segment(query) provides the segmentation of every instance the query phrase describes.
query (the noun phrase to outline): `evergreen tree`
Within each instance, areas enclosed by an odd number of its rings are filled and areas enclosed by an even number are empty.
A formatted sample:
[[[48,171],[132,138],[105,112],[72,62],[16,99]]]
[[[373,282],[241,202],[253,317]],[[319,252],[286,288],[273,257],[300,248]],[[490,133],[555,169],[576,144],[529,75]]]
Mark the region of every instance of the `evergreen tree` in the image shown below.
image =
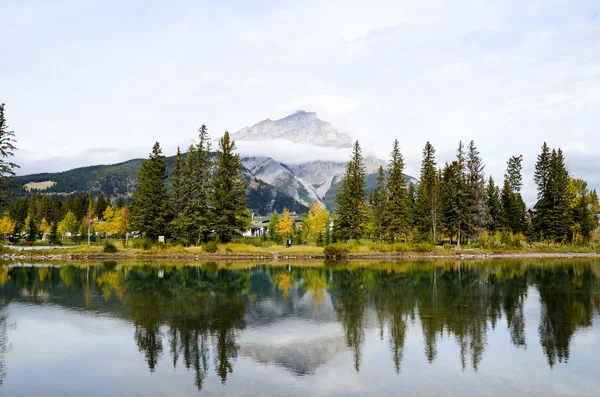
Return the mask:
[[[171,206],[173,210],[174,216],[173,220],[171,221],[170,228],[173,235],[177,240],[184,240],[185,233],[185,229],[181,214],[182,214],[185,207],[183,178],[184,160],[180,148],[178,147],[171,174],[171,190],[170,194]]]
[[[240,159],[240,155],[235,153],[236,148],[235,141],[231,140],[227,130],[219,142],[213,184],[213,192],[212,201],[214,209],[214,228],[221,242],[229,242],[236,235],[247,227],[249,223],[248,214],[246,207],[246,184],[243,179],[242,170],[243,166]]]
[[[187,239],[199,245],[201,241],[206,241],[213,228],[212,222],[214,217],[211,214],[211,196],[213,192],[212,180],[213,160],[210,153],[210,139],[208,134],[206,125],[202,125],[199,129],[199,144],[190,146],[187,153],[185,164],[182,175],[182,200],[184,203],[183,210],[180,214],[177,220],[180,230],[184,230]]]
[[[468,221],[467,220],[468,229],[466,232],[470,238],[478,236],[489,222],[489,214],[485,202],[485,188],[484,165],[477,149],[473,141],[471,141],[468,148],[466,168],[466,184],[468,209],[467,213]]]
[[[31,216],[28,217],[27,228],[28,233],[26,239],[26,240],[32,242],[36,241],[38,232],[36,220]]]
[[[13,186],[12,179],[15,175],[15,169],[20,167],[18,165],[7,160],[7,158],[15,156],[13,152],[17,149],[14,145],[16,142],[14,138],[15,134],[14,131],[9,131],[4,112],[5,108],[5,104],[1,103],[0,106],[0,208],[7,204],[7,199],[11,192]]]
[[[384,237],[386,228],[387,228],[386,216],[387,198],[387,190],[385,173],[383,168],[381,165],[378,169],[376,180],[377,181],[375,189],[369,198],[371,221],[373,234],[377,240],[382,240]]]
[[[457,160],[446,166],[443,171],[442,200],[442,209],[444,221],[444,225],[449,233],[451,240],[453,235],[457,235],[457,245],[460,246],[464,230],[468,228],[468,197],[465,176],[465,170],[464,147],[461,141],[457,153]]]
[[[337,205],[335,226],[336,230],[336,236],[346,241],[360,238],[366,221],[366,207],[365,203],[366,195],[366,172],[360,147],[359,142],[356,140],[350,161],[346,166],[342,182],[335,199]]]
[[[525,219],[526,206],[520,192],[522,187],[522,165],[523,155],[519,156],[512,156],[507,163],[507,168],[505,174],[505,180],[502,192],[503,216],[503,227],[513,233],[525,233],[527,226]]]
[[[106,209],[110,204],[110,200],[106,199],[102,193],[98,197],[95,207],[95,217],[96,217],[101,220],[104,219],[103,216],[104,212]]]
[[[493,179],[490,175],[486,189],[486,203],[487,211],[489,215],[487,227],[488,232],[494,233],[501,228],[503,223],[502,218],[502,204],[500,198],[500,192]]]
[[[561,149],[552,151],[551,160],[548,191],[550,195],[550,225],[551,237],[556,241],[565,241],[569,234],[572,221],[568,197],[569,175],[564,161],[564,157]]]
[[[162,153],[159,143],[157,141],[153,147],[148,160],[143,163],[138,175],[138,184],[133,194],[131,209],[131,229],[142,233],[149,239],[156,240],[159,235],[164,235],[170,218],[170,211],[168,197],[165,182],[167,177],[166,172],[167,163]]]
[[[415,210],[415,225],[422,236],[430,236],[429,239],[433,239],[433,241],[437,241],[438,237],[440,205],[440,178],[436,171],[435,150],[431,143],[427,142],[423,151],[423,158],[421,166],[420,182],[417,188]]]
[[[534,228],[538,237],[543,240],[547,237],[550,227],[550,221],[551,201],[549,189],[549,184],[551,161],[551,152],[546,142],[544,142],[541,153],[537,157],[537,162],[535,168],[534,179],[537,185],[537,195],[538,201],[535,206],[536,212],[533,222]]]
[[[404,238],[406,241],[411,229],[411,215],[410,211],[411,203],[408,194],[407,184],[404,173],[404,161],[399,146],[398,140],[394,141],[388,169],[387,194],[388,192],[386,211],[388,219],[387,224],[387,230],[393,242],[398,238]]]

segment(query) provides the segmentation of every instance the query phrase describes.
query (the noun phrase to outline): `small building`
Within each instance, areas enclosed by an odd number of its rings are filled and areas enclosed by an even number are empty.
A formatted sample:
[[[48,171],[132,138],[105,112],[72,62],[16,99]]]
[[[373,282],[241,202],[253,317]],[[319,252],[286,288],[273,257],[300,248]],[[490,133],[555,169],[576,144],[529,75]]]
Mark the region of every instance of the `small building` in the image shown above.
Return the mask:
[[[252,218],[250,229],[243,233],[243,237],[260,237],[268,233],[269,231],[270,216],[266,217],[257,216],[253,215]],[[301,231],[302,227],[303,217],[299,215],[294,212],[290,212],[290,217],[295,223],[297,228]],[[283,214],[279,214],[280,218]]]

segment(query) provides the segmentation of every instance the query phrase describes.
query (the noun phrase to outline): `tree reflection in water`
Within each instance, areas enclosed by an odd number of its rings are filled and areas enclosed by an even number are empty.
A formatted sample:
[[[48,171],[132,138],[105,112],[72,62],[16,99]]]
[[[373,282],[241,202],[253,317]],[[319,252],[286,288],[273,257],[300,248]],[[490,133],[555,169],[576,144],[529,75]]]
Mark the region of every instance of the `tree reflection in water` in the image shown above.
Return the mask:
[[[111,312],[132,320],[134,327],[134,339],[152,373],[164,354],[169,354],[174,368],[181,364],[195,374],[196,388],[202,389],[211,364],[222,383],[226,382],[240,353],[239,339],[248,322],[279,321],[277,317],[266,319],[256,312],[261,304],[268,301],[280,308],[280,317],[295,316],[301,319],[311,318],[302,309],[301,301],[312,304],[314,312],[331,310],[331,314],[343,326],[343,337],[353,357],[355,371],[360,371],[367,329],[374,327],[389,346],[394,371],[401,373],[408,330],[419,321],[423,337],[424,353],[430,363],[438,356],[438,343],[444,336],[454,338],[459,348],[459,361],[463,371],[469,368],[477,371],[484,357],[489,333],[505,320],[512,345],[520,349],[527,349],[525,304],[529,288],[539,291],[540,305],[539,341],[550,368],[569,359],[569,351],[573,335],[580,329],[592,326],[593,317],[600,313],[600,288],[598,267],[589,261],[547,262],[502,261],[498,262],[457,262],[379,263],[363,266],[350,263],[329,264],[321,268],[254,266],[232,270],[230,265],[211,263],[200,266],[130,265],[107,263],[95,266],[29,267],[0,267],[0,296],[3,300],[0,309],[0,385],[5,372],[3,353],[7,347],[5,308],[10,300],[51,301],[69,307]]]

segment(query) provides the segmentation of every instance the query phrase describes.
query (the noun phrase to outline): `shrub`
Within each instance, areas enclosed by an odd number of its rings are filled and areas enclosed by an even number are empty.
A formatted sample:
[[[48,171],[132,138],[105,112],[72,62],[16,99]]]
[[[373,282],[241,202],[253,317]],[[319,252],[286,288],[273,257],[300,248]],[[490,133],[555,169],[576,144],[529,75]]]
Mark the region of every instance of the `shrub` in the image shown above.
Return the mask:
[[[140,249],[149,250],[151,249],[153,245],[152,241],[147,239],[136,238],[130,240],[132,248],[136,249]]]
[[[346,257],[350,251],[348,247],[342,244],[334,244],[324,247],[324,253],[326,260],[338,260],[342,259]]]
[[[216,242],[214,241],[210,241],[202,245],[202,249],[204,252],[211,253],[215,253],[218,251],[218,247]]]
[[[116,245],[110,242],[105,242],[103,250],[104,253],[113,254],[113,253],[117,253],[118,249],[117,249]]]
[[[435,246],[429,243],[420,243],[415,245],[414,250],[421,253],[432,252],[435,250]]]

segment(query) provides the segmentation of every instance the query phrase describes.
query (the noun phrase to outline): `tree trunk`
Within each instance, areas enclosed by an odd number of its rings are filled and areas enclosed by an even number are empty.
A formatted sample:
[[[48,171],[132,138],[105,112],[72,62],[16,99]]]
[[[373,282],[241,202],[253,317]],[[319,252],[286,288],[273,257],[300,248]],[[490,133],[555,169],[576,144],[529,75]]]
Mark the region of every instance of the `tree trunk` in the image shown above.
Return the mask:
[[[459,226],[457,237],[457,248],[460,248],[461,240],[461,230]]]

